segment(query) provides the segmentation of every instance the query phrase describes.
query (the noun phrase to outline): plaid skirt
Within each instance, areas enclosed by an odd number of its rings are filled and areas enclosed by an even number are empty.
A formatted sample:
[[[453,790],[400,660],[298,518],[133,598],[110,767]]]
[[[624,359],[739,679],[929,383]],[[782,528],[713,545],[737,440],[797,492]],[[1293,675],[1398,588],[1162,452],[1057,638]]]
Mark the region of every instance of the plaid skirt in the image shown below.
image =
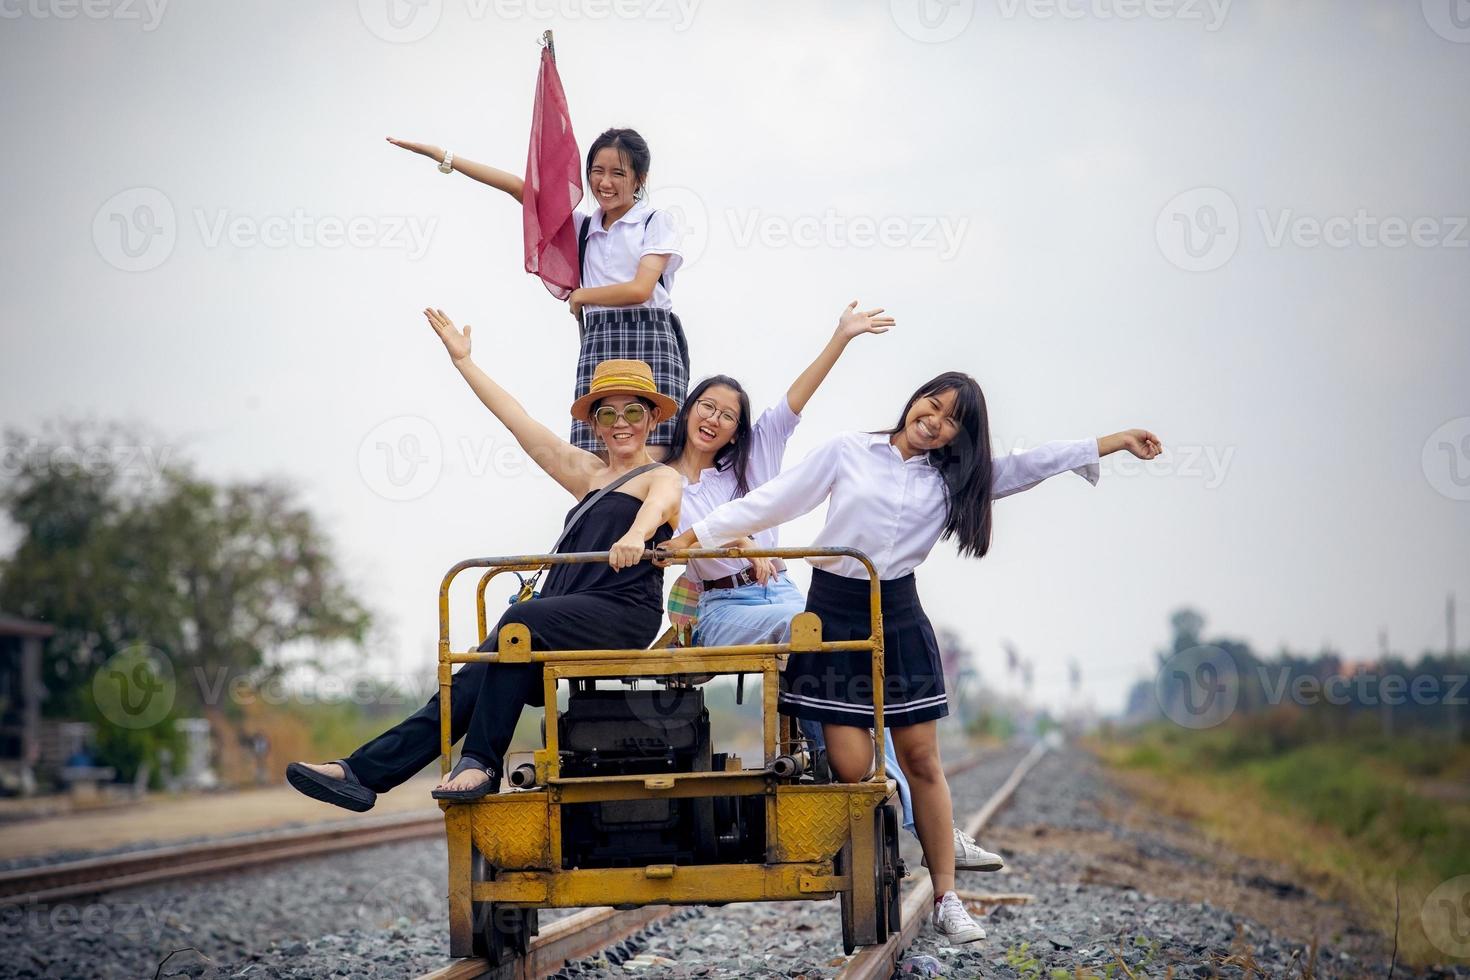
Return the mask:
[[[686,339],[678,317],[669,310],[643,307],[585,312],[578,364],[574,400],[587,393],[596,365],[606,359],[640,359],[650,366],[659,391],[681,405],[687,394],[689,375],[689,357]],[[592,452],[604,451],[605,447],[586,423],[573,421],[570,442],[577,447]],[[674,423],[672,419],[659,423],[650,434],[647,445],[668,446],[673,441]]]
[[[885,674],[884,725],[902,727],[945,717],[949,713],[940,650],[933,628],[918,600],[914,575],[881,582]],[[783,714],[826,723],[872,728],[874,721],[871,653],[865,650],[830,653],[793,653],[783,674],[777,709]],[[806,609],[820,616],[823,641],[866,640],[871,633],[868,578],[850,579],[814,568]]]

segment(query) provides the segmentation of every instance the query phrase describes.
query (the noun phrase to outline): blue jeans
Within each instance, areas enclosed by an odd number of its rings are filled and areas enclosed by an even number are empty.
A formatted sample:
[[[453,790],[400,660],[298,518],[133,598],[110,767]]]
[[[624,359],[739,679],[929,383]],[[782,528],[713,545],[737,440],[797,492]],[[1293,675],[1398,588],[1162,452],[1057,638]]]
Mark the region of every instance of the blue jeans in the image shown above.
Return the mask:
[[[805,609],[805,598],[784,572],[779,572],[765,585],[754,583],[737,588],[710,590],[701,593],[693,641],[696,646],[724,646],[786,642],[789,637],[790,620]]]
[[[694,645],[713,646],[729,646],[759,643],[780,643],[788,641],[791,618],[805,610],[806,602],[800,591],[782,571],[766,585],[756,583],[732,589],[712,590],[701,593],[693,639]],[[910,788],[896,758],[890,730],[885,730],[885,755],[888,773],[897,784],[902,805],[903,825],[914,833]],[[820,722],[798,718],[800,732],[818,747],[825,747]]]

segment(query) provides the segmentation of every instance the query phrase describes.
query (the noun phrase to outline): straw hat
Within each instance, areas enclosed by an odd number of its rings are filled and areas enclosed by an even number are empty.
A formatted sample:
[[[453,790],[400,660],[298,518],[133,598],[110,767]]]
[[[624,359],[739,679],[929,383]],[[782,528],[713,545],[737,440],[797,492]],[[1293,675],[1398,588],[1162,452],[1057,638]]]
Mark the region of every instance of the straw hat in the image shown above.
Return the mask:
[[[588,393],[577,399],[571,406],[571,417],[591,424],[590,412],[592,405],[602,398],[612,395],[633,395],[646,399],[658,408],[662,419],[674,418],[679,408],[678,403],[659,392],[648,364],[640,360],[614,360],[603,360],[595,366]]]

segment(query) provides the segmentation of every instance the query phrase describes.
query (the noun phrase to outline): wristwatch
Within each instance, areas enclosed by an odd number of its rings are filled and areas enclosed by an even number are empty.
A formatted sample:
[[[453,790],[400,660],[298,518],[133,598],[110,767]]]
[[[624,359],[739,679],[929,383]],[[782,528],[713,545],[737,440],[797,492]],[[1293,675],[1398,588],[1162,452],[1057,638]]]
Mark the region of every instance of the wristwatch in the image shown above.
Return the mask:
[[[453,153],[446,150],[443,160],[439,163],[438,168],[442,173],[448,174],[453,171]]]

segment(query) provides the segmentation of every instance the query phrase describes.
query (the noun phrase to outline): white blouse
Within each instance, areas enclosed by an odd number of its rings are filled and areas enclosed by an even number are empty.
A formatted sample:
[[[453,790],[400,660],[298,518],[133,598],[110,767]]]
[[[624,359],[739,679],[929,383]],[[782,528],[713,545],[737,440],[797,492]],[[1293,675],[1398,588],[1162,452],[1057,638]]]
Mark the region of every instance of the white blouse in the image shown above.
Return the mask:
[[[671,293],[676,272],[683,261],[680,246],[681,233],[674,216],[666,211],[654,211],[646,198],[638,202],[608,228],[603,227],[603,209],[599,206],[589,214],[579,210],[579,220],[590,218],[585,253],[583,285],[591,288],[634,281],[641,257],[651,254],[667,254],[668,260],[660,283],[656,283],[649,300],[635,306],[607,307],[588,304],[583,307],[584,312],[609,309],[628,309],[640,307],[672,309]]]
[[[766,410],[753,425],[751,450],[747,468],[747,481],[752,490],[763,485],[780,473],[787,444],[801,418],[791,410],[787,397],[783,394],[776,404]],[[703,519],[721,505],[735,499],[737,488],[733,466],[723,471],[711,467],[702,470],[696,483],[685,481],[678,532],[686,531],[695,521]],[[698,559],[687,562],[695,577],[705,580],[727,577],[749,567],[748,560]],[[755,541],[762,548],[778,548],[779,526],[773,525],[754,534]]]
[[[702,547],[718,547],[755,531],[780,525],[810,511],[830,496],[825,526],[813,542],[813,547],[851,547],[863,551],[872,561],[882,581],[904,577],[925,560],[940,537],[946,517],[946,488],[941,476],[923,453],[905,460],[884,434],[853,432],[834,437],[763,486],[693,522],[692,528]],[[1048,442],[1030,450],[993,459],[992,496],[996,499],[1029,489],[1047,478],[1071,470],[1095,485],[1100,475],[1098,446],[1095,439]],[[867,578],[866,569],[852,557],[809,558],[811,565],[849,578]]]

